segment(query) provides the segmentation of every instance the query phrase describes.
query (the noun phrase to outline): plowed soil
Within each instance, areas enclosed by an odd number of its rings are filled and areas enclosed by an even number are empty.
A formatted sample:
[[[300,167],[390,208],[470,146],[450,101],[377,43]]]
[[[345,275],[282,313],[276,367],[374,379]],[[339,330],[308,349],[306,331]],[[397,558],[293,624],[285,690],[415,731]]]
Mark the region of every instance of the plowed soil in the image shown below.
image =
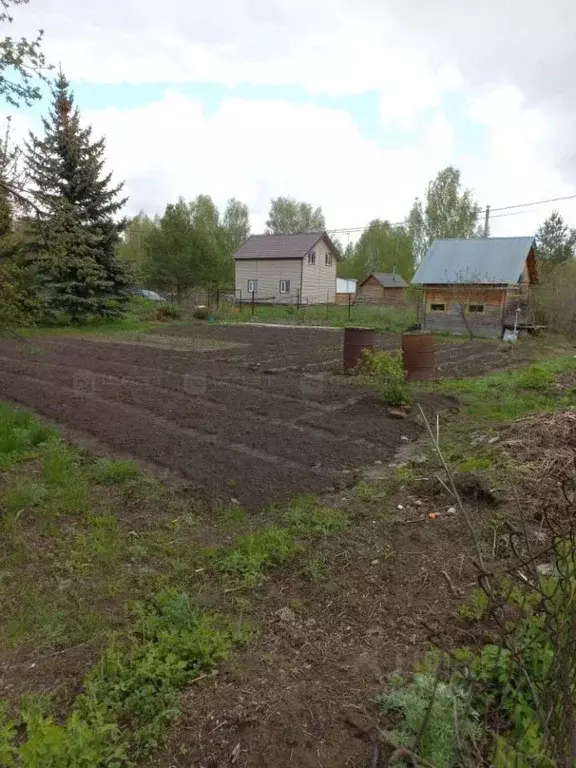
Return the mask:
[[[179,479],[200,499],[228,502],[233,499],[252,509],[305,492],[322,492],[351,479],[356,471],[376,461],[387,462],[397,450],[401,436],[414,437],[418,430],[415,423],[390,419],[375,393],[353,387],[346,378],[330,374],[341,369],[342,331],[239,326],[226,327],[194,326],[128,339],[53,336],[28,341],[0,339],[0,395],[30,407],[53,420],[107,444],[112,452],[144,460]],[[502,347],[488,343],[442,344],[438,356],[441,375],[475,373],[505,363]],[[397,348],[400,337],[391,334],[378,337],[381,348]]]

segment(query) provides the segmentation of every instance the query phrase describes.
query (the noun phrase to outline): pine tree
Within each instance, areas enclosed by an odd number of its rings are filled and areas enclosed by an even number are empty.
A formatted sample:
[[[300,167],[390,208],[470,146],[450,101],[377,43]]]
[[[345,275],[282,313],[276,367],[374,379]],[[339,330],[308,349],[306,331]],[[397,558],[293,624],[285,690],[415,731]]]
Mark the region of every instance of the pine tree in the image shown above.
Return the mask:
[[[52,107],[48,118],[43,119],[44,136],[40,138],[31,133],[27,145],[27,165],[30,178],[35,188],[33,193],[36,204],[41,212],[40,219],[41,230],[38,244],[47,303],[53,309],[69,312],[77,320],[90,313],[105,316],[118,313],[130,294],[133,281],[129,267],[117,259],[117,249],[127,221],[114,219],[127,201],[120,197],[123,185],[111,186],[111,174],[104,174],[105,139],[93,141],[90,127],[82,128],[69,83],[61,72],[54,84]]]

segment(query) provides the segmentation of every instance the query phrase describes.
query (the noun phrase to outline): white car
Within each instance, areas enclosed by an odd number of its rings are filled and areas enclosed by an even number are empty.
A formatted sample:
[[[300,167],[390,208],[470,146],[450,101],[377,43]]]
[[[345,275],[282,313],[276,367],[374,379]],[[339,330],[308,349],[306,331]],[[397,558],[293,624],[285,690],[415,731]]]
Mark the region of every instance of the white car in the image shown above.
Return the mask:
[[[153,291],[145,289],[142,289],[136,292],[136,296],[137,295],[152,301],[157,301],[164,302],[167,300],[157,293]]]

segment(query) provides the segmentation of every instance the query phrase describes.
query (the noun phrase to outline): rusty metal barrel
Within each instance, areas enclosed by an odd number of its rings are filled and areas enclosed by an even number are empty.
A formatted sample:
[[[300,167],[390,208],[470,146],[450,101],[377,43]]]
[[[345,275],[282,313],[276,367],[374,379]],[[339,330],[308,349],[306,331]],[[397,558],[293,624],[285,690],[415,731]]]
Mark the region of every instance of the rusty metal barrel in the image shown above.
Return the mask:
[[[433,335],[422,333],[402,334],[403,367],[405,371],[407,380],[417,380],[421,381],[432,380],[436,377],[435,349],[435,339]]]
[[[375,346],[376,333],[373,329],[356,327],[347,327],[344,331],[344,348],[343,359],[345,371],[352,371],[361,362],[363,350],[373,351]]]

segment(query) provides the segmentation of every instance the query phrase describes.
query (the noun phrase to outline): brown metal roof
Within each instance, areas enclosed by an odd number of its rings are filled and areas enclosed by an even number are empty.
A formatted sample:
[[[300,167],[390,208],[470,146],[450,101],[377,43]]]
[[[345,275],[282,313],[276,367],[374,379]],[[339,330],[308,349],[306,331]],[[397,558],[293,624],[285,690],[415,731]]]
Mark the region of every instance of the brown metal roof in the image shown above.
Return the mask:
[[[335,247],[325,232],[313,233],[294,234],[284,235],[252,235],[248,239],[234,255],[235,260],[276,259],[302,259],[323,237],[337,259],[338,257]]]
[[[372,277],[376,279],[384,288],[400,288],[407,287],[407,283],[398,273],[372,273],[360,282],[360,286],[364,284],[369,279]]]

